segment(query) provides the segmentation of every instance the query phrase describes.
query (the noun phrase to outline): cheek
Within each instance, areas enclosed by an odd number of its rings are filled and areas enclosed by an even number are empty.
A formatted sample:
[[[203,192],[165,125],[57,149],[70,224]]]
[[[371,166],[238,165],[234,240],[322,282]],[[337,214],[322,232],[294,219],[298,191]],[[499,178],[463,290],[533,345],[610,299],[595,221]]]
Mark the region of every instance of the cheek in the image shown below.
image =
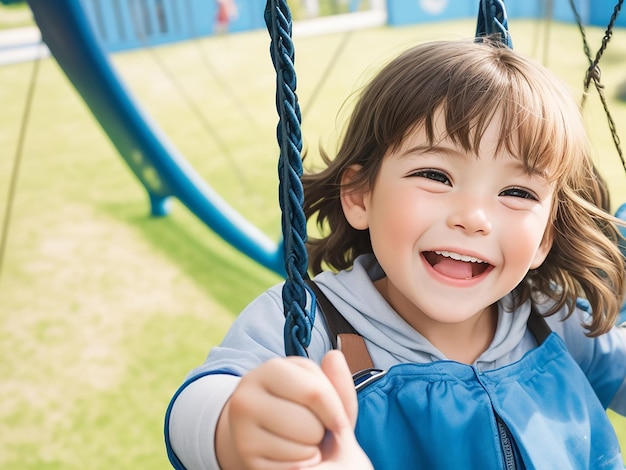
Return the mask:
[[[395,241],[400,242],[405,239],[411,242],[415,241],[430,223],[433,215],[433,204],[426,203],[424,197],[416,197],[413,191],[402,191],[397,189],[393,191],[387,192],[380,191],[370,208],[369,226],[373,244],[380,237],[384,237],[387,243]]]
[[[547,215],[542,214],[536,217],[534,215],[516,223],[505,224],[506,230],[504,234],[506,244],[510,259],[514,260],[522,266],[527,267],[534,261],[535,256],[543,241],[548,221]]]

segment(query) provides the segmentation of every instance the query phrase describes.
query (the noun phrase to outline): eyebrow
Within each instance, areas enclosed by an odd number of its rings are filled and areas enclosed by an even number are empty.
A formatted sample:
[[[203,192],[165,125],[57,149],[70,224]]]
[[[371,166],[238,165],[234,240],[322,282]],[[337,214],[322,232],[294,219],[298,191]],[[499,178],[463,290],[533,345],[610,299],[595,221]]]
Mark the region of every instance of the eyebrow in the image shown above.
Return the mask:
[[[436,145],[420,145],[414,146],[410,148],[398,155],[401,158],[405,158],[421,154],[427,153],[441,153],[445,154],[449,156],[460,157],[465,157],[467,153],[459,151],[455,148],[446,146]]]
[[[417,145],[410,148],[398,155],[399,158],[403,159],[422,154],[432,154],[439,153],[447,156],[459,158],[464,158],[468,156],[467,152],[459,150],[453,147],[434,144],[435,145]],[[532,168],[524,164],[521,158],[513,156],[512,163],[523,173],[531,177],[539,177],[547,182],[549,179],[547,172],[536,168]]]

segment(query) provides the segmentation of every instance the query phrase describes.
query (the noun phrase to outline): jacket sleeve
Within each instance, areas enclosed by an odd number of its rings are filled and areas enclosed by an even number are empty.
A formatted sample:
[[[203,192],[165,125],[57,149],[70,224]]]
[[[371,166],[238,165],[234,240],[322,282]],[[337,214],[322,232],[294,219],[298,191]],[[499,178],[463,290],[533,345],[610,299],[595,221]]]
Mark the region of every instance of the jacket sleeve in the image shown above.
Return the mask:
[[[586,336],[582,324],[589,321],[589,313],[584,310],[576,309],[572,316],[565,320],[551,325],[562,337],[568,349],[587,377],[604,407],[626,416],[626,331],[624,327],[616,326],[606,333],[597,337],[590,338]]]
[[[168,457],[173,467],[178,470],[218,470],[219,468],[214,447],[215,430],[221,411],[241,378],[225,374],[210,374],[194,378],[193,382],[185,383],[171,402],[166,414],[165,423],[165,440]]]

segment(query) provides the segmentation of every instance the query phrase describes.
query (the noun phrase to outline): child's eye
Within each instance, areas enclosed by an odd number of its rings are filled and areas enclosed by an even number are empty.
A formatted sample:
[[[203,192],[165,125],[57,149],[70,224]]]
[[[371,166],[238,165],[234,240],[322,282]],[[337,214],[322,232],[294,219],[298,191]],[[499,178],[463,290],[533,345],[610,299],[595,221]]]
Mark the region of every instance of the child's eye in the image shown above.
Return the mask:
[[[527,190],[520,188],[510,188],[505,190],[500,193],[501,196],[513,197],[532,200],[538,200],[537,196],[531,192]]]
[[[429,169],[425,169],[423,170],[419,170],[412,173],[411,172],[411,176],[423,177],[440,183],[450,185],[450,181],[447,175],[443,172],[439,170]]]

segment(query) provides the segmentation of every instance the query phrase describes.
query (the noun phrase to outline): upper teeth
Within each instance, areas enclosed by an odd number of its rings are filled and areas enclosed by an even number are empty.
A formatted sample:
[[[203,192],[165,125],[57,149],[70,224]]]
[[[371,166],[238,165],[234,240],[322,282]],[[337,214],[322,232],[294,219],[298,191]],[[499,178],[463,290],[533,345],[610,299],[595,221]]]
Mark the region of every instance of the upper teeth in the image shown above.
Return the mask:
[[[466,262],[479,263],[484,263],[484,261],[480,259],[470,256],[466,255],[462,255],[457,253],[446,251],[435,251],[436,254],[446,257],[452,258],[452,259]]]

